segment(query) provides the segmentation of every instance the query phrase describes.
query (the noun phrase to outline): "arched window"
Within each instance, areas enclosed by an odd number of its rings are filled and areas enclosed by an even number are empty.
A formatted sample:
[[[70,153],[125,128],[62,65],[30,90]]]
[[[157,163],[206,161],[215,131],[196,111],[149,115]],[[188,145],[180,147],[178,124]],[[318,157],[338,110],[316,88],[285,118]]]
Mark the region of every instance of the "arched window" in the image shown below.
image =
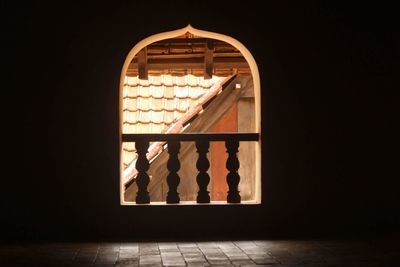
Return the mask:
[[[121,174],[120,178],[121,205],[152,203],[156,204],[171,203],[207,203],[216,204],[231,203],[256,204],[261,202],[261,143],[260,80],[257,66],[250,52],[238,41],[228,36],[196,29],[189,25],[182,29],[153,35],[137,43],[127,56],[121,73],[120,94]]]

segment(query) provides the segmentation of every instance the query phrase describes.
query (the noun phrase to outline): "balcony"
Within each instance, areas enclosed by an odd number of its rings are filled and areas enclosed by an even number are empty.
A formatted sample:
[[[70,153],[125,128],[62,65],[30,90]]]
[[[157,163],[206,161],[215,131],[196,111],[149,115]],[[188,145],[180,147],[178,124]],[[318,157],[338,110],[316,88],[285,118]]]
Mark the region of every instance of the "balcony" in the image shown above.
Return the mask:
[[[209,152],[210,142],[221,141],[225,143],[226,151],[228,155],[226,162],[226,169],[229,171],[225,179],[229,189],[226,196],[226,203],[233,204],[241,203],[241,197],[238,188],[240,181],[240,177],[238,170],[240,166],[240,162],[237,156],[239,149],[240,142],[254,142],[259,141],[259,134],[255,133],[205,133],[201,134],[191,133],[186,133],[182,134],[122,134],[122,142],[135,142],[138,156],[136,163],[137,174],[135,180],[138,190],[136,194],[136,204],[150,204],[151,201],[148,189],[150,178],[147,172],[150,164],[147,156],[150,142],[166,142],[169,157],[166,166],[169,172],[167,177],[168,191],[166,198],[166,204],[180,204],[179,189],[181,178],[178,174],[181,164],[178,155],[180,150],[181,142],[194,142],[198,153],[198,158],[195,164],[197,169],[197,175],[193,173],[193,177],[182,177],[182,179],[195,179],[197,183],[198,187],[196,202],[203,204],[211,203],[210,198],[210,193],[207,188],[212,177],[207,173],[210,163],[207,157],[207,153]]]

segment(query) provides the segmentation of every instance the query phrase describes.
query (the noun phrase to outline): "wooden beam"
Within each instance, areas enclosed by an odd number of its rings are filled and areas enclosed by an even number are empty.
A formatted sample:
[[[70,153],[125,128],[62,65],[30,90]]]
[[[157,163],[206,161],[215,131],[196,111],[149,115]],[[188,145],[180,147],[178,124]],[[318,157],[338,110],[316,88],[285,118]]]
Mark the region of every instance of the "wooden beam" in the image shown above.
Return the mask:
[[[229,57],[238,58],[243,57],[241,53],[239,52],[215,52],[215,49],[213,54],[214,56],[214,58],[219,57]]]
[[[155,76],[159,76],[165,74],[167,74],[177,76],[182,76],[190,74],[199,77],[204,77],[204,70],[202,69],[164,69],[158,70],[150,69],[149,71],[149,75]],[[251,73],[250,68],[239,68],[236,67],[232,68],[214,68],[214,75],[223,77],[232,75],[236,73],[241,76],[247,76],[251,75]],[[137,69],[130,69],[126,72],[126,76],[133,77],[138,76],[138,73]]]
[[[190,58],[203,58],[205,57],[205,53],[191,53],[179,54],[150,54],[148,49],[147,58],[148,60],[159,59],[165,59]],[[215,52],[215,50],[213,54],[214,58],[219,57],[234,57],[238,58],[242,57],[241,53],[237,52]]]
[[[234,132],[232,133],[187,133],[157,134],[153,133],[145,134],[122,134],[122,141],[125,142],[151,141],[183,141],[181,142],[190,141],[195,141],[199,140],[206,141],[224,141],[228,140],[241,141],[259,141],[259,133],[240,133]]]
[[[200,64],[204,63],[204,54],[203,56],[183,57],[174,58],[156,57],[147,58],[147,62],[149,65],[154,64]],[[220,54],[219,55],[220,57],[214,59],[214,63],[247,63],[246,59],[242,56],[232,57],[229,56],[225,57]],[[135,66],[137,67],[138,60],[139,59],[135,58],[131,61],[130,67]]]
[[[141,50],[138,54],[137,62],[139,75],[139,79],[142,79],[147,80],[148,78],[148,74],[147,55],[147,49],[145,46],[145,48]]]
[[[170,53],[166,54],[148,54],[147,56],[148,60],[161,59],[185,59],[198,58],[202,58],[204,57],[204,53]],[[133,62],[135,62],[134,60]]]
[[[209,39],[210,40],[207,40],[205,53],[204,62],[204,78],[207,79],[211,79],[213,74],[213,58],[214,46],[213,41]]]
[[[180,69],[204,69],[204,58],[172,58],[168,59],[147,59],[147,70],[157,70]],[[249,68],[249,65],[243,57],[220,57],[213,59],[213,68]],[[131,69],[138,69],[138,62],[132,62],[129,66],[128,71]]]
[[[166,39],[155,42],[150,45],[154,45],[163,44],[180,43],[205,43],[209,40],[211,39],[207,38],[168,38],[170,39]]]
[[[155,48],[168,47],[173,47],[183,45],[188,45],[200,48],[201,46],[204,50],[204,44],[205,44],[209,41],[213,42],[216,50],[222,49],[223,50],[233,50],[237,51],[237,49],[233,46],[231,44],[213,39],[207,38],[174,38],[172,39],[167,39],[158,41],[148,45],[149,49]]]
[[[181,50],[179,49],[185,48],[193,51],[194,52],[204,52],[206,47],[206,45],[205,47],[206,42],[202,43],[197,43],[183,42],[185,43],[175,44],[166,43],[164,44],[154,43],[147,46],[148,52],[148,54],[152,54],[169,53],[172,51]],[[225,43],[217,42],[214,39],[214,50],[217,52],[239,52],[236,48],[229,44]]]

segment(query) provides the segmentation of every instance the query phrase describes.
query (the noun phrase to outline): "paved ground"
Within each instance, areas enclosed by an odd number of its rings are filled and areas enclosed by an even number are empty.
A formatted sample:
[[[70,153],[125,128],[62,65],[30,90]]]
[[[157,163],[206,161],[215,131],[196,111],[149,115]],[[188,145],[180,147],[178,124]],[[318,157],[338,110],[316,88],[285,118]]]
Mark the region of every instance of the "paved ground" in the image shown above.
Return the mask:
[[[35,244],[6,244],[0,245],[0,267],[27,266],[132,266],[281,266],[313,267],[322,266],[394,266],[400,266],[400,252],[398,240],[373,240],[351,241],[347,240],[335,241],[298,241],[290,240],[270,241],[266,240],[238,241],[194,242],[158,242],[122,243],[57,243]]]

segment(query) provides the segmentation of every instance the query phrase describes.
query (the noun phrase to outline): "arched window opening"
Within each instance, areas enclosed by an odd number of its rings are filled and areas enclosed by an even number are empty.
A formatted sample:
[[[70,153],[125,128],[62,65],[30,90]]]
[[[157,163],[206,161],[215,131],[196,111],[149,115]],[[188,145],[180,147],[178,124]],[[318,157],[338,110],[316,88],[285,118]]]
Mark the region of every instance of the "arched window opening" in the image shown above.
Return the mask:
[[[197,30],[190,26],[176,31],[154,35],[138,43],[127,56],[121,75],[120,94],[121,168],[120,186],[121,190],[121,204],[205,203],[218,204],[231,203],[254,204],[261,202],[260,135],[260,85],[257,66],[249,51],[240,43],[229,36]]]

